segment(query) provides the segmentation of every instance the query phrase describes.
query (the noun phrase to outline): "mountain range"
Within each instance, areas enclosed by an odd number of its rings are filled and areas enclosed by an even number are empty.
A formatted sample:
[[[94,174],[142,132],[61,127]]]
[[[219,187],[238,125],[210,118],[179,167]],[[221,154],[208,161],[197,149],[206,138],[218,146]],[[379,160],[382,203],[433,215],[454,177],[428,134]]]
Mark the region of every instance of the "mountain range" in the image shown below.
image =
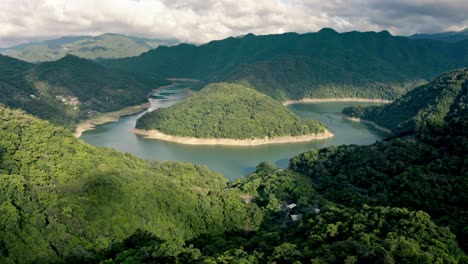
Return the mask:
[[[92,59],[107,58],[120,58],[140,55],[142,53],[162,45],[168,46],[178,44],[179,41],[172,39],[154,39],[142,38],[110,33],[106,33],[98,36],[69,36],[38,42],[27,43],[7,48],[0,49],[2,54],[30,62],[53,61],[61,58],[68,54],[75,55],[84,58]]]
[[[103,65],[112,68],[162,79],[171,77],[199,79],[205,83],[224,81],[241,83],[247,86],[251,86],[279,100],[290,99],[300,99],[306,97],[357,97],[395,99],[414,86],[428,81],[444,71],[468,65],[468,41],[449,43],[430,40],[414,40],[404,37],[393,36],[387,31],[377,32],[356,32],[338,33],[331,29],[323,29],[316,33],[299,34],[292,33],[258,36],[251,34],[236,38],[232,37],[198,46],[185,44],[170,47],[162,46],[135,57],[101,61]]]
[[[427,39],[443,41],[448,42],[456,42],[468,39],[468,28],[458,31],[454,31],[438,33],[430,34],[416,34],[409,36],[409,38],[414,39]]]

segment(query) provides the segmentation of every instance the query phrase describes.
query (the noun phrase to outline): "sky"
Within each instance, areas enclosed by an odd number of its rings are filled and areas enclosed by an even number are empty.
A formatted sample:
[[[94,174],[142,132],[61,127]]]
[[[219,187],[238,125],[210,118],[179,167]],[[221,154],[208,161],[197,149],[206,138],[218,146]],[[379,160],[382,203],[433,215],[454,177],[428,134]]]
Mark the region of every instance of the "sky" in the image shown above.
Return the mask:
[[[410,35],[416,33],[431,33],[449,31],[458,31],[468,27],[468,0],[292,0],[0,0],[0,48],[28,42],[55,38],[63,36],[97,35],[110,32],[136,36],[162,39],[175,38],[185,42],[204,43],[212,40],[252,33],[260,35],[288,32],[315,32],[325,27],[330,27],[339,32],[353,31],[376,31],[387,30],[394,35]]]

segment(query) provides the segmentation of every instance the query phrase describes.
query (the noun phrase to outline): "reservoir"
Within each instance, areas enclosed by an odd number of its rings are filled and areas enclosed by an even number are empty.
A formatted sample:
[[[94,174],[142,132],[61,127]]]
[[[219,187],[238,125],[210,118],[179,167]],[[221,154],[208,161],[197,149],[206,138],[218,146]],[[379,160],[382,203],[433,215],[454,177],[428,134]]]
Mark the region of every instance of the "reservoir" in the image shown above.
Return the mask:
[[[335,136],[329,139],[299,143],[293,143],[251,146],[212,146],[188,145],[151,139],[145,139],[130,132],[135,126],[136,121],[143,113],[125,117],[116,122],[99,125],[93,130],[84,132],[80,138],[91,145],[113,148],[122,152],[128,152],[147,160],[188,162],[200,165],[205,165],[211,170],[222,173],[230,181],[246,175],[255,170],[256,165],[263,161],[267,161],[279,167],[287,167],[289,159],[296,155],[315,148],[321,148],[332,145],[350,144],[363,145],[371,144],[385,137],[385,133],[367,124],[350,121],[337,115],[344,107],[362,105],[378,105],[378,103],[348,102],[326,102],[322,103],[293,104],[287,107],[304,119],[314,119],[323,122]],[[167,107],[187,97],[187,90],[176,88],[162,90],[156,93],[149,99],[152,106],[149,110],[161,107]]]

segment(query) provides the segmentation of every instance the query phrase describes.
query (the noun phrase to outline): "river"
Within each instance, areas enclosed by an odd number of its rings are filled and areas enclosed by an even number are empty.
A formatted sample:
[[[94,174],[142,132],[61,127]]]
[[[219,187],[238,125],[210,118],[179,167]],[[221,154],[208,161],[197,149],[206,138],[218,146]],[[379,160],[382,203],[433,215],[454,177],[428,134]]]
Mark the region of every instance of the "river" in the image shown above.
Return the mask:
[[[99,125],[93,130],[84,132],[80,138],[86,142],[93,145],[113,148],[119,151],[132,153],[144,159],[164,161],[169,160],[187,162],[207,166],[212,170],[222,173],[230,181],[241,177],[255,170],[255,166],[264,161],[270,162],[279,167],[287,167],[288,161],[291,157],[314,148],[321,148],[332,145],[349,144],[363,145],[370,144],[385,137],[385,133],[368,124],[350,121],[337,115],[345,106],[368,105],[378,105],[378,103],[350,102],[326,102],[322,103],[293,104],[287,107],[303,118],[319,120],[324,123],[335,136],[329,139],[302,143],[279,144],[255,146],[199,146],[187,145],[151,139],[145,139],[130,132],[134,128],[136,121],[143,113],[125,117],[116,122]],[[157,92],[150,100],[153,109],[160,107],[167,107],[187,97],[187,91],[178,87]]]

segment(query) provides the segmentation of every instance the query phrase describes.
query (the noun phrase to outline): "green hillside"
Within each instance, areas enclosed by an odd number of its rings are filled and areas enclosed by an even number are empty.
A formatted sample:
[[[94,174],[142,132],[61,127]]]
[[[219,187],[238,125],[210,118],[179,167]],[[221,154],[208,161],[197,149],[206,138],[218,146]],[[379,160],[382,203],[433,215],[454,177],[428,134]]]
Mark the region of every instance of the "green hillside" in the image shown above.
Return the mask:
[[[103,250],[107,250],[112,244],[129,236],[139,229],[148,231],[162,239],[176,241],[191,239],[203,234],[221,234],[225,231],[250,230],[256,229],[261,218],[260,211],[253,206],[243,203],[241,198],[233,193],[225,190],[226,180],[220,175],[209,171],[205,168],[187,164],[169,162],[165,163],[153,162],[147,163],[131,155],[87,145],[75,138],[67,131],[26,115],[22,112],[0,107],[0,263],[55,263],[63,261],[81,263],[94,259]]]
[[[5,56],[0,55],[0,103],[4,104],[10,107],[23,109],[29,113],[58,124],[71,128],[76,121],[76,115],[68,114],[68,106],[57,102],[54,96],[42,97],[32,82],[28,82],[26,77],[27,73],[33,69],[34,65],[29,63]]]
[[[12,58],[0,55],[0,83],[2,90],[0,97],[0,102],[10,107],[23,109],[29,113],[50,121],[55,124],[61,125],[71,129],[82,119],[86,119],[98,113],[114,111],[128,106],[145,103],[147,95],[153,88],[166,82],[165,81],[149,80],[108,69],[94,62],[69,55],[57,61],[38,64],[31,64]]]
[[[254,90],[240,85],[223,83],[209,85],[187,99],[168,108],[161,108],[146,114],[137,121],[136,128],[148,130],[156,129],[166,134],[188,137],[207,138],[245,139],[313,134],[323,132],[325,127],[317,121],[303,120],[273,99]]]
[[[468,138],[466,122],[468,116],[466,112],[462,118],[451,122],[450,126],[428,138],[424,136],[411,140],[399,138],[381,142],[368,146],[340,146],[310,151],[293,158],[289,165],[290,169],[297,172],[310,177],[317,186],[317,191],[326,199],[353,208],[360,208],[365,205],[372,206],[387,206],[407,208],[411,210],[421,210],[429,214],[437,225],[449,226],[451,231],[455,234],[460,245],[464,250],[468,250],[468,208],[466,204],[468,183],[468,166],[467,162],[468,152]]]
[[[87,145],[73,137],[66,131],[27,115],[23,112],[0,107],[0,232],[0,263],[279,263],[315,262],[322,263],[360,262],[364,263],[385,261],[389,263],[456,263],[467,259],[449,229],[435,224],[427,213],[398,208],[377,206],[388,200],[370,200],[367,205],[362,205],[362,196],[349,196],[343,201],[323,192],[323,181],[318,181],[314,173],[333,176],[336,168],[368,157],[360,155],[321,155],[318,161],[315,155],[303,154],[304,162],[297,163],[299,156],[291,161],[291,169],[299,171],[281,170],[265,163],[260,164],[252,175],[228,184],[222,176],[199,166],[169,162],[146,162],[131,155]],[[462,199],[465,194],[457,189],[444,189],[457,179],[446,182],[442,181],[436,189],[448,197]],[[447,207],[462,217],[450,218],[463,224],[466,219],[460,207]],[[425,180],[413,179],[411,187],[425,188]],[[336,179],[343,180],[358,167],[343,171]],[[446,201],[441,199],[437,208],[444,208]],[[392,156],[413,163],[406,156]],[[319,153],[329,153],[332,149],[324,149]],[[421,153],[421,159],[433,158]],[[417,169],[418,162],[407,169]],[[406,193],[412,193],[413,189],[408,188]],[[438,195],[428,201],[436,201]],[[407,195],[396,201],[402,202]],[[324,196],[336,202],[327,201]]]
[[[324,29],[316,33],[299,34],[289,33],[274,35],[257,36],[250,34],[237,38],[228,38],[198,46],[183,44],[172,47],[159,47],[137,57],[103,61],[106,66],[151,76],[189,78],[200,79],[206,83],[223,81],[238,82],[249,85],[277,99],[297,99],[305,97],[361,97],[395,99],[416,84],[433,78],[442,72],[468,65],[468,46],[466,42],[450,43],[427,40],[412,40],[408,38],[392,36],[387,32],[358,32],[338,33],[330,29]]]
[[[381,126],[386,127],[398,133],[410,133],[415,132],[425,133],[426,129],[435,130],[440,130],[447,125],[447,118],[450,113],[457,115],[466,111],[468,91],[468,68],[456,70],[444,74],[427,84],[416,88],[390,104],[377,107],[371,107],[367,108],[359,107],[352,107],[343,110],[344,115],[361,118],[373,121]]]
[[[119,58],[135,56],[161,45],[173,45],[179,42],[176,40],[165,40],[141,38],[109,33],[96,36],[88,36],[66,37],[39,42],[27,43],[12,47],[3,49],[0,53],[22,60],[30,62],[53,61],[61,58],[68,54],[70,54],[84,58],[90,59],[107,58]]]

